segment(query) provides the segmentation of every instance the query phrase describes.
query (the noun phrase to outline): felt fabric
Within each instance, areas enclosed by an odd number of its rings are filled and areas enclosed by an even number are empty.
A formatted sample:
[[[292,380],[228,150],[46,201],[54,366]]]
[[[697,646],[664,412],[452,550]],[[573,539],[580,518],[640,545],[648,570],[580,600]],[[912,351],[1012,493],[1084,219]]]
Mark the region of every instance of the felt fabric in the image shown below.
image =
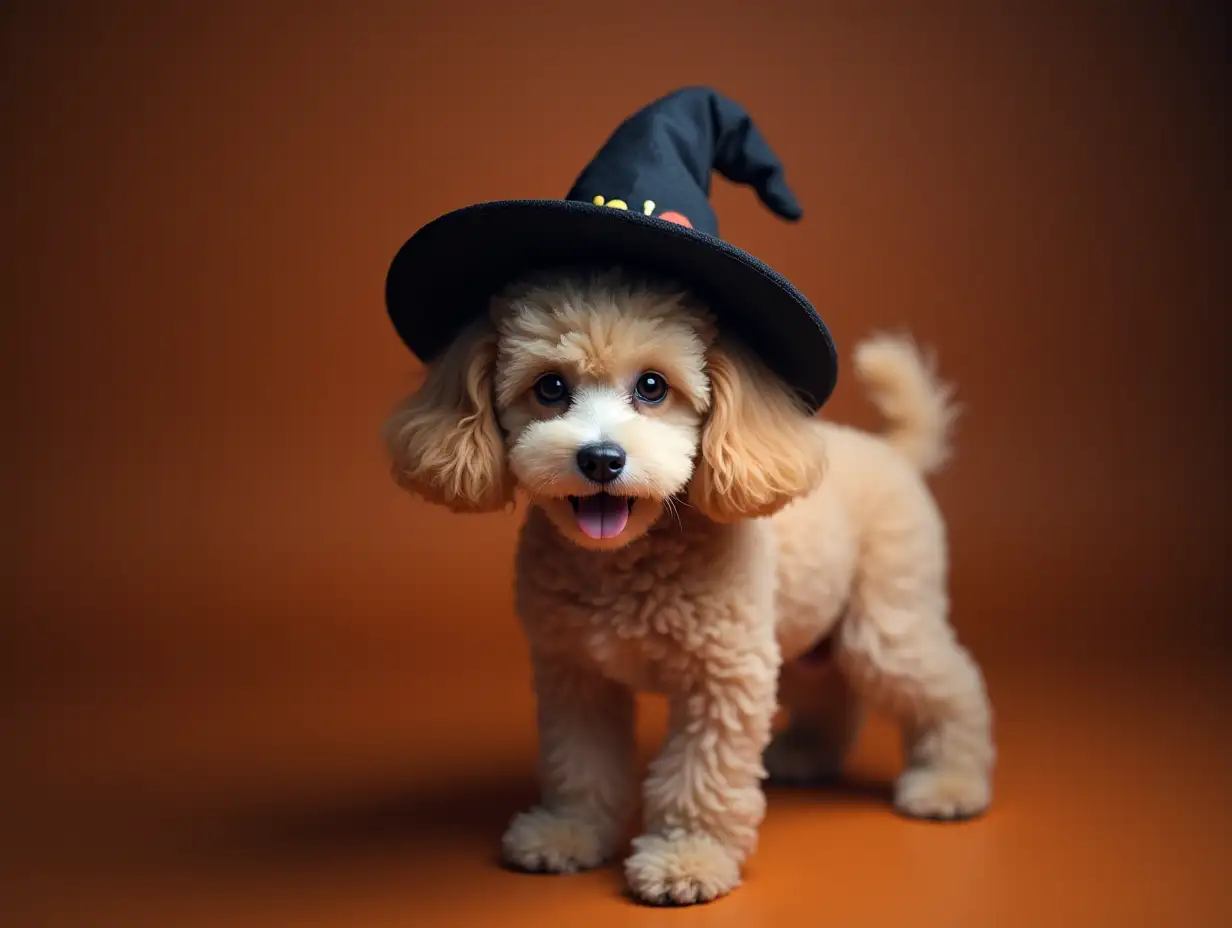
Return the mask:
[[[486,310],[488,297],[519,275],[538,268],[577,264],[622,265],[665,275],[690,288],[710,306],[721,324],[739,337],[816,411],[832,394],[838,374],[837,352],[827,326],[807,298],[770,265],[719,237],[718,221],[709,199],[712,171],[753,188],[765,206],[789,222],[800,218],[803,211],[786,182],[784,168],[743,107],[709,88],[691,86],[661,97],[621,122],[562,199],[517,199],[475,204],[452,211],[422,226],[397,252],[386,278],[386,306],[399,337],[418,358],[430,364],[461,329]]]

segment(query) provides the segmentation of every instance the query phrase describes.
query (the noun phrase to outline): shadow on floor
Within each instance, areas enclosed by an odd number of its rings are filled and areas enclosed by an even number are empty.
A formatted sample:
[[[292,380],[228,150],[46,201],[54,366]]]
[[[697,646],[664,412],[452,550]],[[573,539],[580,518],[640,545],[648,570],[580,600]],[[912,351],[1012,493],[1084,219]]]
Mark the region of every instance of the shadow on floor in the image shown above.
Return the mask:
[[[512,814],[533,804],[538,794],[532,771],[514,768],[436,782],[402,793],[376,790],[328,794],[293,802],[277,797],[239,801],[180,817],[164,831],[159,856],[162,864],[195,881],[299,881],[318,873],[351,874],[362,880],[388,870],[405,873],[426,896],[443,893],[466,872],[504,870],[498,859],[500,837]],[[770,786],[768,793],[771,809],[802,803],[889,806],[889,785],[861,780],[846,780],[837,783],[804,787]],[[620,880],[612,863],[613,890]]]
[[[772,781],[766,784],[768,805],[772,808],[776,803],[781,804],[786,800],[806,801],[810,804],[851,806],[855,805],[892,806],[893,788],[891,783],[857,776],[806,784],[780,783]]]
[[[383,857],[418,860],[446,844],[455,856],[462,847],[474,847],[479,855],[491,856],[512,813],[533,803],[537,791],[532,774],[522,771],[501,771],[480,777],[472,775],[401,791],[372,789],[302,798],[293,803],[278,797],[253,799],[179,818],[173,827],[172,843],[192,862],[250,867],[291,867]]]

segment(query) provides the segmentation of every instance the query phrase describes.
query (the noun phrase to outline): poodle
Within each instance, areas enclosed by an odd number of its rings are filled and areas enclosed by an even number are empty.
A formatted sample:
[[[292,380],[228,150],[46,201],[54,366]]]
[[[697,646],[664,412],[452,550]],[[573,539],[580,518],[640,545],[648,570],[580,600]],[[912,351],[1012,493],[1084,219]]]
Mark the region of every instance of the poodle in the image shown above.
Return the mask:
[[[521,495],[529,502],[516,553],[516,609],[528,642],[537,707],[541,801],[513,818],[502,839],[503,859],[516,870],[564,873],[600,866],[622,852],[623,836],[640,799],[644,822],[623,864],[630,893],[648,904],[692,904],[716,899],[739,886],[765,813],[764,780],[813,781],[837,775],[866,705],[887,711],[902,724],[906,764],[895,785],[895,807],[909,817],[958,820],[983,813],[990,801],[995,752],[991,709],[979,667],[954,634],[947,616],[947,549],[943,520],[924,478],[946,461],[954,412],[949,393],[909,339],[882,335],[863,342],[854,353],[855,371],[890,424],[885,435],[870,434],[813,416],[753,352],[720,326],[699,298],[670,282],[624,269],[564,268],[525,276],[493,297],[485,316],[462,333],[386,423],[385,439],[399,486],[457,513],[500,511]],[[635,694],[662,694],[669,704],[669,732],[640,784],[635,766]],[[790,717],[782,731],[772,731],[780,708]]]

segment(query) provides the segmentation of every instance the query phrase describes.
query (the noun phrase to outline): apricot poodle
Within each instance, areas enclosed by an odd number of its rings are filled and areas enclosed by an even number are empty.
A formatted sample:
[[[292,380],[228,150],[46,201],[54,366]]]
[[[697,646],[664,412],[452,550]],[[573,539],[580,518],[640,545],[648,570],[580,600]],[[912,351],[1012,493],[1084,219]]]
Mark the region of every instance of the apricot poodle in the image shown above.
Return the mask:
[[[910,340],[875,336],[856,348],[855,371],[890,424],[884,436],[869,434],[811,415],[757,357],[723,332],[705,306],[683,289],[623,270],[566,269],[524,278],[492,300],[487,317],[463,333],[387,423],[385,435],[399,485],[455,512],[496,512],[524,494],[529,504],[516,555],[516,607],[529,644],[538,709],[541,801],[512,820],[503,838],[503,857],[515,868],[563,873],[595,867],[621,853],[622,836],[639,799],[634,730],[634,692],[662,693],[670,703],[669,734],[641,783],[642,830],[623,866],[631,892],[646,903],[689,904],[718,898],[740,885],[743,864],[754,851],[765,808],[764,779],[813,780],[836,774],[867,704],[890,713],[901,723],[907,763],[895,786],[895,806],[908,817],[954,819],[977,815],[989,805],[994,758],[991,711],[980,670],[949,624],[945,525],[923,477],[945,462],[953,413],[948,394]],[[771,727],[781,703],[791,720],[777,735]],[[824,642],[833,659],[815,660]]]

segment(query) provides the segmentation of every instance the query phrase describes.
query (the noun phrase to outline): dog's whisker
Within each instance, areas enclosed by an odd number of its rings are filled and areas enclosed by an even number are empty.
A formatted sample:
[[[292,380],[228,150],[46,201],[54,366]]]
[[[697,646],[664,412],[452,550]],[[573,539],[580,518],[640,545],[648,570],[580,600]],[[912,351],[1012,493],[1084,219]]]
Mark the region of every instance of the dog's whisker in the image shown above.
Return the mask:
[[[675,502],[671,496],[665,498],[665,507],[670,514],[674,517],[677,522],[679,530],[683,531],[683,523]]]

